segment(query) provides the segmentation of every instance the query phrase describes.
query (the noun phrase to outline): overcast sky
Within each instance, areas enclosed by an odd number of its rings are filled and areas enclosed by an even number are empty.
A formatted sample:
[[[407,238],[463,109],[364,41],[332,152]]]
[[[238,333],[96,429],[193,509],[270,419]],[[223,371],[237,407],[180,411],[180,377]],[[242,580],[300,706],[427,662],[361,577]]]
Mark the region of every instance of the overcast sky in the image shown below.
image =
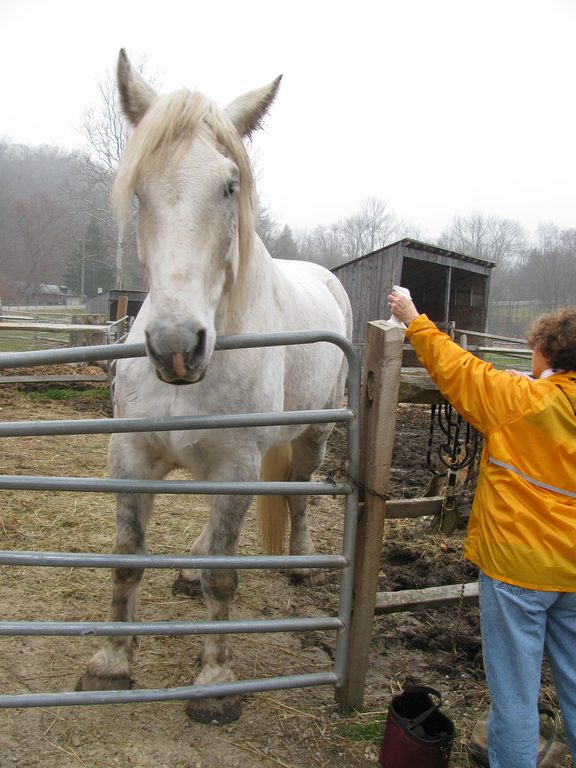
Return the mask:
[[[115,65],[119,47],[125,47],[133,61],[146,54],[159,91],[191,86],[224,103],[283,74],[282,86],[259,141],[260,194],[279,221],[296,229],[331,223],[354,212],[363,198],[377,195],[399,216],[412,221],[431,240],[458,215],[474,211],[519,221],[532,233],[540,222],[552,222],[563,228],[576,227],[576,0],[291,0],[287,3],[273,0],[153,0],[0,0],[0,137],[22,144],[56,144],[70,149],[82,145],[79,129],[84,109],[97,99],[97,82]]]

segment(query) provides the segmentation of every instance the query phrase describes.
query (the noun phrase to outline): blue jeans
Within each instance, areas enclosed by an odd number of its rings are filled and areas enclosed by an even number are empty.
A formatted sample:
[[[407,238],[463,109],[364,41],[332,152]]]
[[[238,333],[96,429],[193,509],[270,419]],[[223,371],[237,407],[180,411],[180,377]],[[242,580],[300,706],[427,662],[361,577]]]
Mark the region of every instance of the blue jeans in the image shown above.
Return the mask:
[[[492,701],[488,729],[490,768],[536,768],[537,760],[539,726],[538,703],[541,679],[542,658],[545,649],[549,660],[562,713],[567,740],[576,764],[576,592],[545,592],[518,587],[492,579],[480,572],[480,609],[484,667]]]

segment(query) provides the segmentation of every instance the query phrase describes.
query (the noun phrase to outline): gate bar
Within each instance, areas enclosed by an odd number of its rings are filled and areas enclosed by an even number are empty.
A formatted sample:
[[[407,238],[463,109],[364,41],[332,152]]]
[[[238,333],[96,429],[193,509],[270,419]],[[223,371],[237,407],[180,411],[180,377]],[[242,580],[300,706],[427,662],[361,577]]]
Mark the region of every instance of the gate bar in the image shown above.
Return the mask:
[[[336,630],[342,629],[342,622],[336,617],[271,619],[265,620],[242,620],[183,622],[55,622],[0,622],[0,636],[115,636],[138,635],[245,634],[293,631]]]
[[[97,553],[68,553],[0,550],[0,565],[26,565],[48,567],[78,567],[111,568],[123,567],[136,568],[189,569],[247,569],[251,568],[270,569],[283,569],[312,567],[321,568],[345,568],[349,563],[343,555],[236,555],[232,556],[184,555],[101,554]]]
[[[335,686],[339,681],[333,671],[307,674],[275,677],[220,683],[161,689],[138,689],[110,691],[62,692],[50,694],[30,694],[0,695],[0,708],[43,707],[103,704],[114,704],[198,699],[206,697],[244,694],[249,693],[326,685]]]
[[[114,418],[17,422],[0,422],[0,437],[10,437],[87,434],[105,434],[133,432],[152,432],[236,428],[250,426],[295,425],[314,423],[350,422],[356,417],[352,410],[344,409],[323,409],[300,411],[249,413],[243,414],[168,417]]]
[[[0,475],[0,489],[44,490],[119,493],[161,493],[219,495],[264,495],[268,494],[291,495],[346,495],[352,492],[351,485],[340,483],[302,482],[288,482],[232,481],[228,482],[214,481],[145,480],[98,478],[10,475]]]
[[[21,352],[1,352],[0,369],[52,364],[95,361],[143,357],[147,355],[144,342],[101,345],[95,346]],[[351,355],[358,357],[352,343],[338,333],[327,331],[301,331],[260,334],[249,334],[217,337],[215,351],[275,346],[305,344],[325,341],[336,345],[344,351],[350,365]]]

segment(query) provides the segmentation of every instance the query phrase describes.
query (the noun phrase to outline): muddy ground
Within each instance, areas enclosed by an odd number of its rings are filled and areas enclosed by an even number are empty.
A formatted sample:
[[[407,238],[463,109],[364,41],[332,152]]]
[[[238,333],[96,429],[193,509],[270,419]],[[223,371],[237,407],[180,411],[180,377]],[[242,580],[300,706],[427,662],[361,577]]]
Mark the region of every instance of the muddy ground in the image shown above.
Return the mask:
[[[470,765],[464,748],[476,715],[487,705],[477,607],[458,604],[448,608],[382,616],[374,619],[364,710],[345,717],[338,713],[331,688],[318,688],[247,695],[240,720],[225,726],[205,726],[189,721],[180,702],[146,704],[4,710],[0,714],[0,766],[163,768],[214,768],[224,766],[250,768],[347,768],[375,766],[384,715],[391,697],[408,678],[440,689],[446,710],[458,728],[450,765],[459,768]],[[2,549],[108,552],[113,526],[113,500],[105,494],[65,494],[1,491],[0,533]],[[1,567],[0,603],[3,620],[104,620],[108,609],[109,575],[102,570],[29,569]],[[463,530],[447,537],[436,532],[430,521],[387,521],[378,589],[398,590],[474,581],[475,570],[461,561]],[[0,691],[8,693],[72,690],[98,640],[91,638],[32,638],[4,637],[0,639]],[[105,473],[106,436],[3,439],[0,472],[4,474],[61,474],[95,476]],[[334,647],[333,633],[235,636],[236,665],[241,676],[251,677],[329,669]],[[311,616],[335,611],[338,595],[338,575],[330,574],[326,583],[315,589],[290,585],[283,573],[243,572],[232,617]],[[399,406],[390,495],[395,498],[420,496],[429,488],[432,476],[426,465],[430,410],[424,406]],[[138,687],[188,685],[196,674],[201,640],[195,637],[142,637],[135,651],[133,674]],[[48,399],[21,386],[5,385],[0,391],[0,420],[101,417],[108,414],[109,402],[80,391],[74,399]],[[181,553],[199,532],[207,507],[199,500],[161,497],[150,529],[149,551]],[[142,590],[140,617],[150,620],[205,618],[202,604],[171,593],[172,573],[156,570],[147,574]],[[320,552],[338,551],[342,519],[341,501],[324,497],[312,499],[312,531]],[[331,442],[323,472],[339,467],[344,436],[338,431]],[[258,552],[253,516],[250,512],[239,551]],[[556,706],[549,674],[545,669],[544,700]]]

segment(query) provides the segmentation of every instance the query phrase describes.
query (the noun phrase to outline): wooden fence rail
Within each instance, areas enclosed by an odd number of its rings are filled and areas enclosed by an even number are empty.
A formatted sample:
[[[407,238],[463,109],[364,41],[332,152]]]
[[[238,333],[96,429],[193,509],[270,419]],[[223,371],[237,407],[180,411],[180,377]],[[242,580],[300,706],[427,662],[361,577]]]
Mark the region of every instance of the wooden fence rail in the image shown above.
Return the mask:
[[[392,592],[377,592],[375,600],[375,614],[381,614],[403,612],[444,607],[460,601],[467,603],[478,603],[479,589],[477,582],[463,584],[449,585]]]

